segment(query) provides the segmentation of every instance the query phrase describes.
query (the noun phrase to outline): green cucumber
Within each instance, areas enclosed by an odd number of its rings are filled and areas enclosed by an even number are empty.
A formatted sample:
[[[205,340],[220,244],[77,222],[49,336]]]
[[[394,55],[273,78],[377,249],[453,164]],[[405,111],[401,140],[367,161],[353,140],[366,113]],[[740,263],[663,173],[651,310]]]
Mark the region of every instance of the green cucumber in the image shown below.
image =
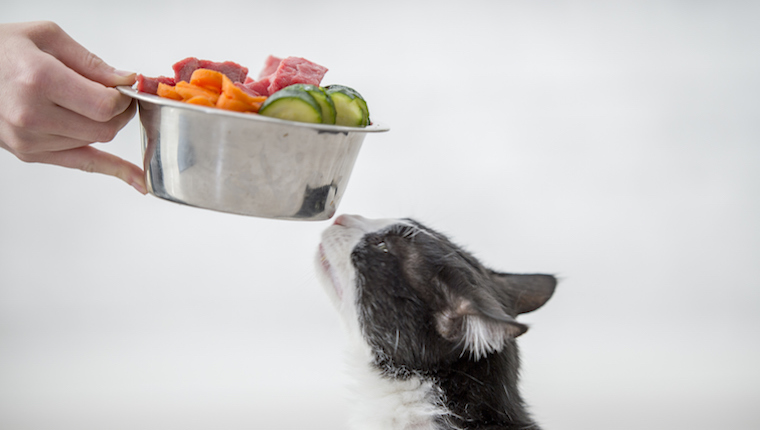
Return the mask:
[[[340,85],[331,85],[324,88],[326,93],[333,99],[336,111],[336,125],[340,125],[358,127],[366,127],[369,123],[369,111],[366,102],[359,93],[351,88]]]
[[[309,92],[298,89],[293,89],[286,87],[269,96],[262,105],[259,111],[260,115],[286,120],[311,123],[322,123],[322,109],[316,100]]]
[[[319,105],[321,109],[322,117],[322,123],[327,124],[335,124],[336,118],[336,111],[334,103],[331,97],[321,88],[315,85],[307,84],[296,84],[286,87],[305,91],[312,95]]]

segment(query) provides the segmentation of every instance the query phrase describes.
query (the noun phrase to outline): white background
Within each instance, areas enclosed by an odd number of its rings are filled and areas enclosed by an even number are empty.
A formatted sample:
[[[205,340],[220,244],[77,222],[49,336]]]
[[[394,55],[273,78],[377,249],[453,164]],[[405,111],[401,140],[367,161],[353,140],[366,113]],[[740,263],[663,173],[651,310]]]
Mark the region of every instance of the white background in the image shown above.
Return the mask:
[[[498,271],[557,273],[563,281],[546,307],[520,318],[532,327],[521,339],[524,394],[536,418],[548,430],[760,429],[760,95],[760,3],[749,1],[469,1],[465,2],[133,1],[129,2],[2,0],[0,21],[52,20],[112,65],[150,75],[171,74],[171,64],[187,56],[240,62],[257,74],[267,55],[306,57],[331,69],[322,83],[341,83],[358,89],[368,100],[374,120],[390,125],[391,132],[367,137],[339,212],[375,217],[413,216],[448,234]],[[181,206],[139,194],[116,179],[51,166],[24,164],[5,152],[0,153],[0,429],[345,429],[346,399],[341,324],[313,275],[312,256],[326,222],[305,223],[248,218]],[[113,142],[97,145],[140,165],[138,121],[132,121]]]

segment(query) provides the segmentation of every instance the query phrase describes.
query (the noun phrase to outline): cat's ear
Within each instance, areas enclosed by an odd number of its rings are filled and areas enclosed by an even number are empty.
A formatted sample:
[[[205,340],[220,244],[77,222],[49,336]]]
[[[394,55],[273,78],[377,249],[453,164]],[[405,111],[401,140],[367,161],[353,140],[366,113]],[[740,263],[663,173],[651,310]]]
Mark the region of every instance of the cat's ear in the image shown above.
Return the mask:
[[[492,277],[503,289],[511,299],[512,302],[510,307],[518,314],[530,312],[539,308],[545,304],[551,297],[556,289],[557,281],[555,277],[551,275],[537,274],[511,274],[492,272]]]
[[[528,330],[527,326],[515,320],[508,312],[517,315],[535,310],[545,304],[553,294],[557,284],[556,278],[550,275],[536,274],[509,274],[490,272],[497,287],[489,292],[485,290],[474,290],[458,295],[443,285],[444,291],[450,291],[443,310],[436,315],[436,329],[444,338],[462,345],[465,351],[469,351],[476,360],[488,354],[502,349],[507,342],[523,334]]]
[[[436,329],[443,337],[460,345],[477,360],[492,352],[501,350],[508,341],[521,335],[527,331],[528,327],[505,313],[500,309],[486,309],[476,304],[470,299],[462,297],[451,297],[446,307],[436,315]]]

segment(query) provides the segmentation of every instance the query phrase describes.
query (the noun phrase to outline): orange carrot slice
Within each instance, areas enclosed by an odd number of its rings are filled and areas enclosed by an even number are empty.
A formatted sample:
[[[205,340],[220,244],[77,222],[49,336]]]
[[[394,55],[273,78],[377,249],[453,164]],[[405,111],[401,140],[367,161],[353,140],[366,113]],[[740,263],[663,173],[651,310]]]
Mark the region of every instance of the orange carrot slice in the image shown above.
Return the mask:
[[[197,96],[201,96],[206,98],[210,100],[212,104],[216,104],[217,99],[219,98],[219,94],[215,92],[199,86],[195,85],[189,83],[184,81],[179,81],[175,86],[175,91],[180,95],[181,95],[184,101],[187,101]]]
[[[239,112],[247,112],[253,110],[250,106],[238,100],[230,98],[223,94],[219,98],[216,103],[216,107],[222,109]]]
[[[176,91],[174,87],[163,83],[159,83],[158,86],[157,95],[161,97],[167,98],[180,101],[184,98],[178,93]]]
[[[257,112],[267,97],[263,96],[251,96],[239,87],[228,77],[222,73],[207,69],[198,69],[193,72],[190,82],[180,81],[174,86],[160,83],[158,90],[159,96],[196,105],[215,107],[227,110],[241,112]]]
[[[240,100],[227,97],[226,95],[222,94],[217,101],[216,107],[222,109],[239,112],[246,112],[257,113],[262,103],[246,103]]]
[[[235,85],[227,76],[223,76],[222,87],[222,93],[219,100],[217,102],[217,107],[224,109],[232,110],[240,112],[258,112],[261,105],[266,99],[266,97],[255,97],[250,95]]]
[[[190,83],[217,93],[222,93],[222,86],[223,78],[225,75],[220,72],[207,69],[196,69],[191,76]]]
[[[200,96],[195,96],[185,101],[185,103],[203,106],[214,107],[215,103],[210,99],[206,97],[202,96],[198,95]]]

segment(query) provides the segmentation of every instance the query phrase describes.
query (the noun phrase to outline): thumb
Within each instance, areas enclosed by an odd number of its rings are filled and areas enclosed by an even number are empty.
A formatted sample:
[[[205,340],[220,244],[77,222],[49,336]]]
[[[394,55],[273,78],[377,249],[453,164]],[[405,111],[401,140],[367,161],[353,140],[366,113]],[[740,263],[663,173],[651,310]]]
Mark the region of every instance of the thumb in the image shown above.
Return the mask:
[[[135,73],[118,70],[108,64],[96,55],[89,51],[73,39],[61,28],[57,24],[50,22],[35,23],[39,27],[32,32],[31,37],[40,49],[52,55],[68,67],[85,77],[109,87],[121,85],[132,85],[135,81]]]

